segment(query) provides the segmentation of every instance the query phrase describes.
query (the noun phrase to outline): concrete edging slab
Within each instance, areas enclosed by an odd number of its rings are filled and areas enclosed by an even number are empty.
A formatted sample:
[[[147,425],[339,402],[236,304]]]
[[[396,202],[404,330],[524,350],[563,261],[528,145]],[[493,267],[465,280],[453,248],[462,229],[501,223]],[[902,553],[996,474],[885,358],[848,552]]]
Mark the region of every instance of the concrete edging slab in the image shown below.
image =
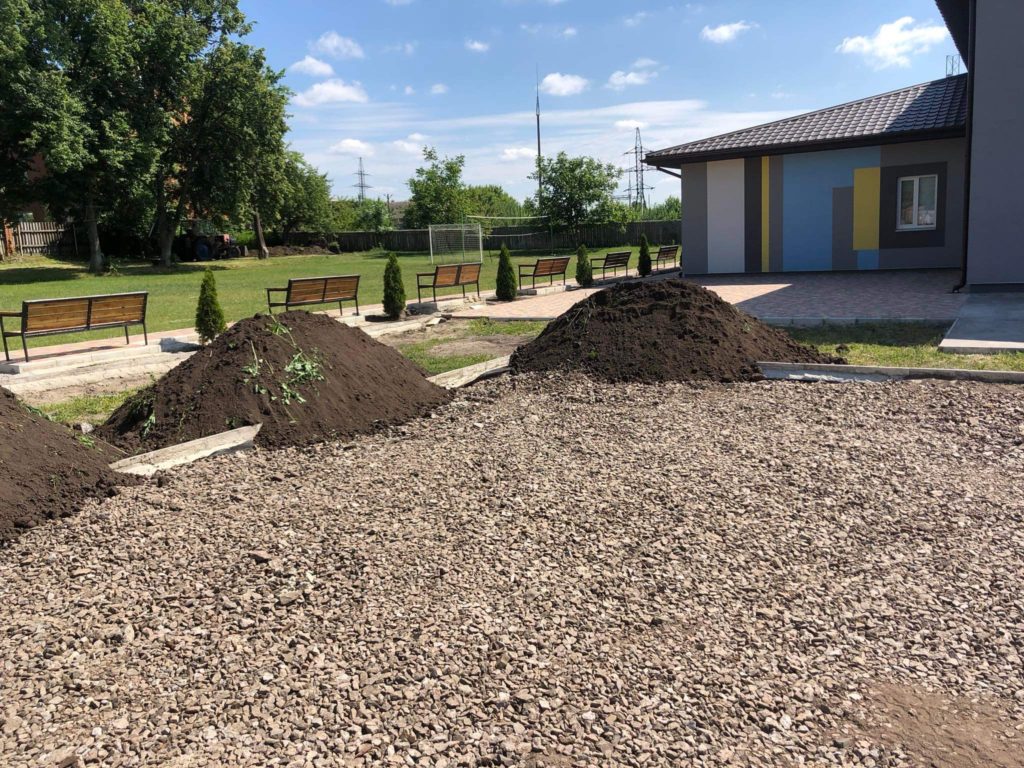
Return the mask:
[[[251,449],[262,424],[244,427],[146,453],[120,460],[111,464],[110,468],[121,473],[145,476],[151,476],[158,471],[190,463],[211,456]]]
[[[1024,372],[1011,371],[931,368],[908,368],[898,367],[787,363],[766,361],[756,363],[767,378],[809,381],[880,381],[929,378],[945,380],[1024,384]]]
[[[509,370],[510,356],[505,356],[450,371],[430,377],[427,379],[436,385],[451,389],[463,387],[481,380],[502,374]]]

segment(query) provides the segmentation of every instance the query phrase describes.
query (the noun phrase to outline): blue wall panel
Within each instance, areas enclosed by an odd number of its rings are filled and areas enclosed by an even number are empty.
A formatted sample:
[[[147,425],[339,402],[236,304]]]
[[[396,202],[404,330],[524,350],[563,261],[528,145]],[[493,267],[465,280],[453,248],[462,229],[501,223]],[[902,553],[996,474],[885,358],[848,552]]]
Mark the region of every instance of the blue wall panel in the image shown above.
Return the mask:
[[[880,166],[881,154],[879,147],[794,154],[785,156],[783,168],[783,195],[785,203],[783,213],[784,271],[830,270],[832,266],[832,221],[833,189],[837,187],[853,187],[855,168]]]

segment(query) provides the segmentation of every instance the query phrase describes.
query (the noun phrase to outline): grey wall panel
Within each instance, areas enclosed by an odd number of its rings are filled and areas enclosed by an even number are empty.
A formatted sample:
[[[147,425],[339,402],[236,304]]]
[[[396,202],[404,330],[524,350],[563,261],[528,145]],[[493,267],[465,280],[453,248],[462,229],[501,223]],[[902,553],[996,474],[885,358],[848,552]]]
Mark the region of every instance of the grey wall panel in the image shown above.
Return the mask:
[[[759,273],[761,269],[761,206],[762,200],[761,177],[761,158],[745,158],[744,177],[744,229],[745,245],[744,268],[746,273]]]
[[[832,221],[832,270],[856,270],[858,266],[857,254],[853,249],[853,187],[839,187],[833,188]]]
[[[743,273],[745,260],[744,205],[744,159],[712,161],[707,164],[707,215],[708,271],[712,273]]]
[[[960,259],[958,255],[945,247],[924,247],[920,248],[901,248],[889,249],[883,248],[879,250],[879,269],[885,269],[955,268],[960,266]]]
[[[910,254],[895,260],[901,263],[913,264],[925,259],[939,262],[943,265],[959,265],[962,253],[963,209],[965,182],[964,166],[966,141],[960,138],[936,141],[914,142],[881,146],[882,177],[880,221],[880,251],[887,251],[896,248],[920,249],[924,252],[918,257]],[[896,177],[905,173],[891,170],[901,167],[910,172],[916,169],[923,173],[933,172],[937,168],[943,169],[940,179],[940,195],[941,205],[938,222],[942,231],[942,239],[914,242],[916,233],[899,233],[895,232],[897,199]],[[885,256],[881,256],[881,268],[887,268]]]
[[[974,88],[970,228],[968,279],[969,283],[1024,283],[1024,119],[1024,48],[1019,40],[1024,26],[1024,3],[1019,0],[977,0],[975,58],[973,62]]]
[[[707,213],[707,165],[702,163],[683,165],[681,188],[682,222],[681,238],[683,267],[687,274],[706,274],[708,270]]]
[[[769,161],[769,269],[773,272],[780,272],[784,270],[784,245],[783,240],[784,202],[784,156],[772,156]]]

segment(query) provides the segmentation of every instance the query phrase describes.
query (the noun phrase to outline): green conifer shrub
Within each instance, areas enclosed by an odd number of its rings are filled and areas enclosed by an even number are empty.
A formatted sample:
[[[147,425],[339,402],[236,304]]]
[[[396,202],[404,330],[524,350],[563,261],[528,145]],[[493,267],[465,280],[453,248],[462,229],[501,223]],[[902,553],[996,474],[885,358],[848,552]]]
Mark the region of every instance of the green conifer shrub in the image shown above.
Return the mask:
[[[652,270],[652,264],[650,252],[650,247],[646,235],[642,234],[640,238],[640,245],[638,265],[638,271],[641,276],[647,276],[651,274]]]
[[[398,259],[396,253],[389,253],[384,273],[383,298],[383,306],[385,314],[392,319],[399,319],[406,308],[406,296]]]
[[[502,301],[511,301],[516,298],[518,286],[516,274],[512,262],[510,253],[506,244],[502,243],[499,259],[496,281],[496,297]]]
[[[582,287],[590,287],[593,283],[593,272],[587,249],[585,245],[581,244],[578,248],[577,252],[576,273],[575,277],[578,285]]]
[[[227,328],[223,311],[219,303],[215,278],[212,270],[207,266],[202,281],[195,319],[195,327],[201,343],[205,345],[211,342]]]

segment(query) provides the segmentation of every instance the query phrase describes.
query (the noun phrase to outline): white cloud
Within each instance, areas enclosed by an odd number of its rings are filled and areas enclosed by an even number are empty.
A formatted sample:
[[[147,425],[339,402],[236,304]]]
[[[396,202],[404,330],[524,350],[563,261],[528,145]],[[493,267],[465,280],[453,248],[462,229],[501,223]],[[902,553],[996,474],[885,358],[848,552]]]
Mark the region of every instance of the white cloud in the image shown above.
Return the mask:
[[[471,39],[467,39],[465,43],[466,49],[477,53],[483,53],[488,51],[490,47],[490,44],[485,42]]]
[[[567,38],[571,38],[576,36],[578,32],[576,28],[572,26],[567,26],[560,32],[560,36]]]
[[[624,24],[629,27],[635,27],[642,23],[649,15],[646,11],[640,11],[624,19]]]
[[[928,52],[932,46],[943,42],[948,34],[945,26],[936,24],[915,24],[915,20],[908,15],[893,22],[881,25],[872,36],[858,36],[845,38],[836,50],[842,53],[863,55],[875,69],[883,69],[894,66],[907,67],[911,64],[910,56]]]
[[[312,45],[313,50],[337,59],[359,59],[364,58],[364,52],[361,46],[352,39],[340,35],[333,30],[324,33]]]
[[[571,74],[556,73],[547,74],[540,83],[540,90],[545,93],[556,96],[568,96],[580,94],[589,87],[589,81],[585,78]]]
[[[371,156],[375,153],[372,145],[362,140],[350,138],[346,138],[332,145],[328,148],[328,152],[332,154],[336,154],[356,156]]]
[[[523,31],[531,35],[537,35],[544,34],[565,39],[575,38],[578,34],[578,29],[572,25],[562,27],[551,24],[533,23],[535,24],[521,23],[519,28]]]
[[[533,159],[536,155],[536,149],[529,147],[507,147],[502,150],[501,156],[501,160],[506,161],[513,161],[525,159]]]
[[[388,5],[395,6],[403,6],[411,4],[414,0],[384,0]]]
[[[406,85],[403,92],[406,96],[410,96],[415,94],[415,89],[410,85]]]
[[[715,27],[705,26],[701,32],[701,38],[712,43],[721,44],[733,41],[742,33],[748,31],[758,25],[744,21],[739,21],[731,23],[721,24]]]
[[[393,141],[393,145],[401,151],[410,154],[420,155],[427,137],[419,133],[412,133],[405,139],[401,139]]]
[[[296,105],[304,107],[312,107],[324,104],[346,102],[364,103],[368,101],[368,97],[360,82],[347,83],[340,79],[331,79],[320,83],[317,83],[296,95],[293,100]]]
[[[625,89],[626,87],[646,84],[657,77],[657,72],[650,70],[643,70],[630,72],[618,71],[614,72],[609,78],[606,87],[618,91]]]
[[[650,58],[640,58],[635,61],[632,65],[634,69],[645,69],[652,68],[657,66],[657,61]]]
[[[632,131],[633,129],[638,128],[642,130],[647,127],[651,123],[646,123],[642,120],[615,120],[615,127],[621,131],[628,130]]]
[[[417,42],[405,42],[388,45],[382,49],[384,53],[400,53],[410,57],[415,54],[418,44]]]
[[[308,75],[315,77],[331,77],[334,73],[332,66],[328,63],[309,55],[294,63],[288,67],[288,71]]]
[[[442,83],[437,83],[432,85],[430,90],[431,94],[436,95],[442,95],[447,93],[449,89],[447,85]]]

